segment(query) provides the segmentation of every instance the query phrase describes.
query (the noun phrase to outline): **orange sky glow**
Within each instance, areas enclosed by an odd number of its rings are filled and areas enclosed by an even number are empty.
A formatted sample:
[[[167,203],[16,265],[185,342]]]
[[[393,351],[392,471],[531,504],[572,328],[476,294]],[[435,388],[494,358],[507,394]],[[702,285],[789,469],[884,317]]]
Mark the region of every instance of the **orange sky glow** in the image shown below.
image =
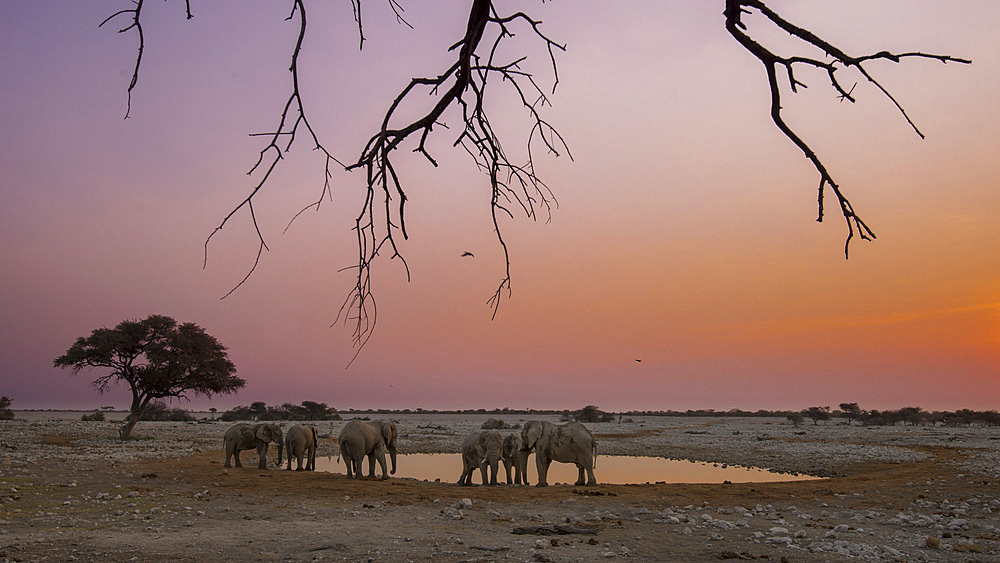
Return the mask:
[[[120,2],[17,3],[0,22],[3,80],[0,86],[0,191],[0,390],[18,408],[90,408],[128,404],[122,389],[102,398],[80,377],[52,368],[52,360],[91,329],[158,312],[200,325],[224,342],[247,385],[239,394],[181,404],[185,409],[317,400],[338,408],[577,408],[593,403],[604,409],[793,409],[858,401],[863,408],[1000,409],[1000,221],[1000,3],[988,0],[942,3],[929,0],[841,1],[836,12],[818,0],[771,0],[769,6],[852,52],[917,50],[971,58],[969,66],[917,60],[871,66],[927,136],[922,141],[878,90],[859,80],[856,104],[838,102],[824,74],[801,74],[809,89],[783,96],[786,118],[822,157],[878,239],[851,242],[849,261],[842,256],[846,227],[830,199],[825,222],[816,223],[816,172],[769,120],[765,73],[723,29],[722,2],[655,2],[636,9],[608,1],[513,2],[540,19],[547,34],[568,46],[558,59],[560,83],[545,114],[567,140],[574,159],[538,154],[534,163],[559,201],[550,221],[504,220],[502,227],[511,255],[512,292],[493,320],[487,302],[503,275],[503,257],[490,223],[488,182],[452,143],[455,130],[438,129],[430,146],[439,168],[414,155],[399,158],[408,195],[406,255],[411,281],[397,260],[374,266],[377,331],[354,363],[349,328],[332,322],[354,279],[341,269],[355,257],[353,222],[364,181],[360,174],[335,171],[332,199],[282,232],[291,217],[320,194],[323,163],[304,138],[284,161],[254,207],[270,249],[245,286],[221,300],[253,264],[257,239],[244,213],[213,239],[202,270],[204,238],[255,184],[246,174],[263,145],[248,133],[272,130],[288,92],[288,55],[295,31],[283,2],[197,3],[194,20],[184,21],[182,2],[148,5],[145,53],[129,119],[122,120],[136,37],[96,27]],[[366,17],[366,46],[359,52],[349,2],[312,4],[302,63],[304,103],[326,145],[345,160],[355,157],[409,77],[435,75],[450,63],[446,49],[463,33],[467,0],[404,4],[414,30],[398,25],[386,7],[373,5]],[[493,114],[511,152],[523,151],[527,117],[512,99],[498,96]],[[543,83],[552,81],[548,57],[524,30],[527,64]]]

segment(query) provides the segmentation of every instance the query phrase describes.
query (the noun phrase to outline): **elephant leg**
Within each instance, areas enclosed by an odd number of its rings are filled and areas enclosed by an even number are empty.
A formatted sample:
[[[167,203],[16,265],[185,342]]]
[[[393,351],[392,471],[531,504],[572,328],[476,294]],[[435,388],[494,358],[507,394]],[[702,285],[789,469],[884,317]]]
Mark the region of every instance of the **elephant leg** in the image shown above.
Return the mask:
[[[240,452],[240,450],[235,450],[234,452],[235,466],[237,468],[242,468],[242,466],[241,461],[239,456]]]
[[[388,479],[388,474],[387,465],[384,452],[380,452],[378,456],[378,460],[381,471],[381,479]],[[374,477],[374,469],[372,473]]]
[[[267,451],[268,447],[266,443],[263,445],[258,447],[257,449],[259,461],[258,465],[258,469],[266,469],[266,459]]]
[[[578,469],[578,478],[574,484],[578,486],[585,484],[584,473],[584,467],[580,464],[576,464]]]
[[[227,448],[226,453],[226,457],[224,465],[224,468],[230,468],[231,466],[231,462],[232,452],[231,450]]]
[[[547,486],[546,476],[547,478],[547,470],[551,461],[543,456],[536,453],[536,468],[538,475],[538,483],[536,483],[536,487],[543,487]]]
[[[593,465],[592,463],[586,466],[586,470],[588,477],[586,484],[589,486],[598,485],[593,471]]]

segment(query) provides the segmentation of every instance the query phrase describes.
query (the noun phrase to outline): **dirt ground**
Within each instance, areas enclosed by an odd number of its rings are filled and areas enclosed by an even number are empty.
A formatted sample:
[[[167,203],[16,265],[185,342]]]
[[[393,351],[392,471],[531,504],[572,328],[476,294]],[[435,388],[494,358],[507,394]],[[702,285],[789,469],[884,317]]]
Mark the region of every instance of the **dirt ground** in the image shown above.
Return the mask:
[[[785,452],[791,466],[840,476],[811,481],[706,485],[666,484],[526,487],[522,486],[462,487],[452,483],[404,479],[350,481],[344,474],[276,470],[272,453],[268,470],[256,469],[254,452],[244,452],[244,468],[223,468],[222,435],[229,424],[139,423],[137,439],[124,444],[114,441],[115,424],[66,421],[2,421],[0,439],[0,560],[120,561],[315,560],[380,561],[587,561],[622,558],[644,561],[692,561],[758,559],[777,561],[825,561],[856,560],[1000,561],[1000,480],[996,474],[1000,429],[877,429],[822,427],[800,430],[776,420],[718,419],[693,421],[649,418],[632,425],[591,425],[603,451],[735,463],[756,457],[772,468]],[[400,448],[404,453],[456,451],[461,437],[480,422],[426,419],[400,421]],[[336,451],[337,424],[322,423],[321,456]]]

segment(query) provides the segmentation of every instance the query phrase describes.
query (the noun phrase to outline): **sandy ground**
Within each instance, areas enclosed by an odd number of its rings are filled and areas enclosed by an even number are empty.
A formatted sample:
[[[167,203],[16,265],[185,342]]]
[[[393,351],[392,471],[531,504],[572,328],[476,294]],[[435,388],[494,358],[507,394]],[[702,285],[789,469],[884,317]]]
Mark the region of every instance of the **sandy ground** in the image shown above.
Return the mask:
[[[781,561],[1000,561],[1000,428],[866,427],[809,423],[797,428],[780,419],[636,418],[633,422],[590,424],[602,455],[641,455],[758,466],[828,476],[814,481],[704,485],[663,483],[585,487],[456,486],[460,466],[437,482],[400,479],[352,481],[341,473],[283,471],[275,468],[273,448],[268,470],[257,470],[254,452],[244,452],[245,468],[223,469],[222,437],[229,423],[140,423],[127,444],[116,440],[116,423],[57,419],[57,413],[17,413],[20,420],[0,422],[0,560],[121,561],[191,560],[504,561],[587,561],[622,558],[644,561],[698,561],[738,559]],[[461,439],[487,418],[476,416],[408,415],[391,417],[400,425],[400,453],[456,452]],[[321,455],[336,455],[336,437],[343,422],[319,422]],[[614,458],[599,458],[596,474],[600,482],[602,465]],[[508,424],[523,422],[524,417],[507,417]]]

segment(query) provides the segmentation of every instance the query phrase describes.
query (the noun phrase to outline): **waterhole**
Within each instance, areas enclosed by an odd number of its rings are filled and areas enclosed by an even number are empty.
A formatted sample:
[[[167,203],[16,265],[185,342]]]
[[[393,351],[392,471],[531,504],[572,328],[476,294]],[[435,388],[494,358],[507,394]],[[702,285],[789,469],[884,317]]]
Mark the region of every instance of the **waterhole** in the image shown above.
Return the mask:
[[[598,483],[609,484],[677,483],[739,483],[811,480],[818,478],[800,474],[781,473],[758,468],[659,458],[608,455],[598,457],[595,472]],[[461,454],[417,454],[397,455],[397,473],[391,477],[402,477],[433,481],[456,482],[463,471]],[[553,462],[548,469],[547,482],[551,484],[571,484],[576,481],[578,473],[576,466],[572,464]],[[334,456],[316,459],[316,470],[346,474],[346,466]],[[528,477],[530,485],[538,482],[533,454],[528,461]],[[498,467],[498,481],[505,482],[506,478],[502,462]],[[481,475],[477,469],[473,477],[473,483],[481,484]],[[368,473],[367,457],[363,464],[363,475]],[[381,476],[381,470],[376,462],[375,470],[377,476]]]

